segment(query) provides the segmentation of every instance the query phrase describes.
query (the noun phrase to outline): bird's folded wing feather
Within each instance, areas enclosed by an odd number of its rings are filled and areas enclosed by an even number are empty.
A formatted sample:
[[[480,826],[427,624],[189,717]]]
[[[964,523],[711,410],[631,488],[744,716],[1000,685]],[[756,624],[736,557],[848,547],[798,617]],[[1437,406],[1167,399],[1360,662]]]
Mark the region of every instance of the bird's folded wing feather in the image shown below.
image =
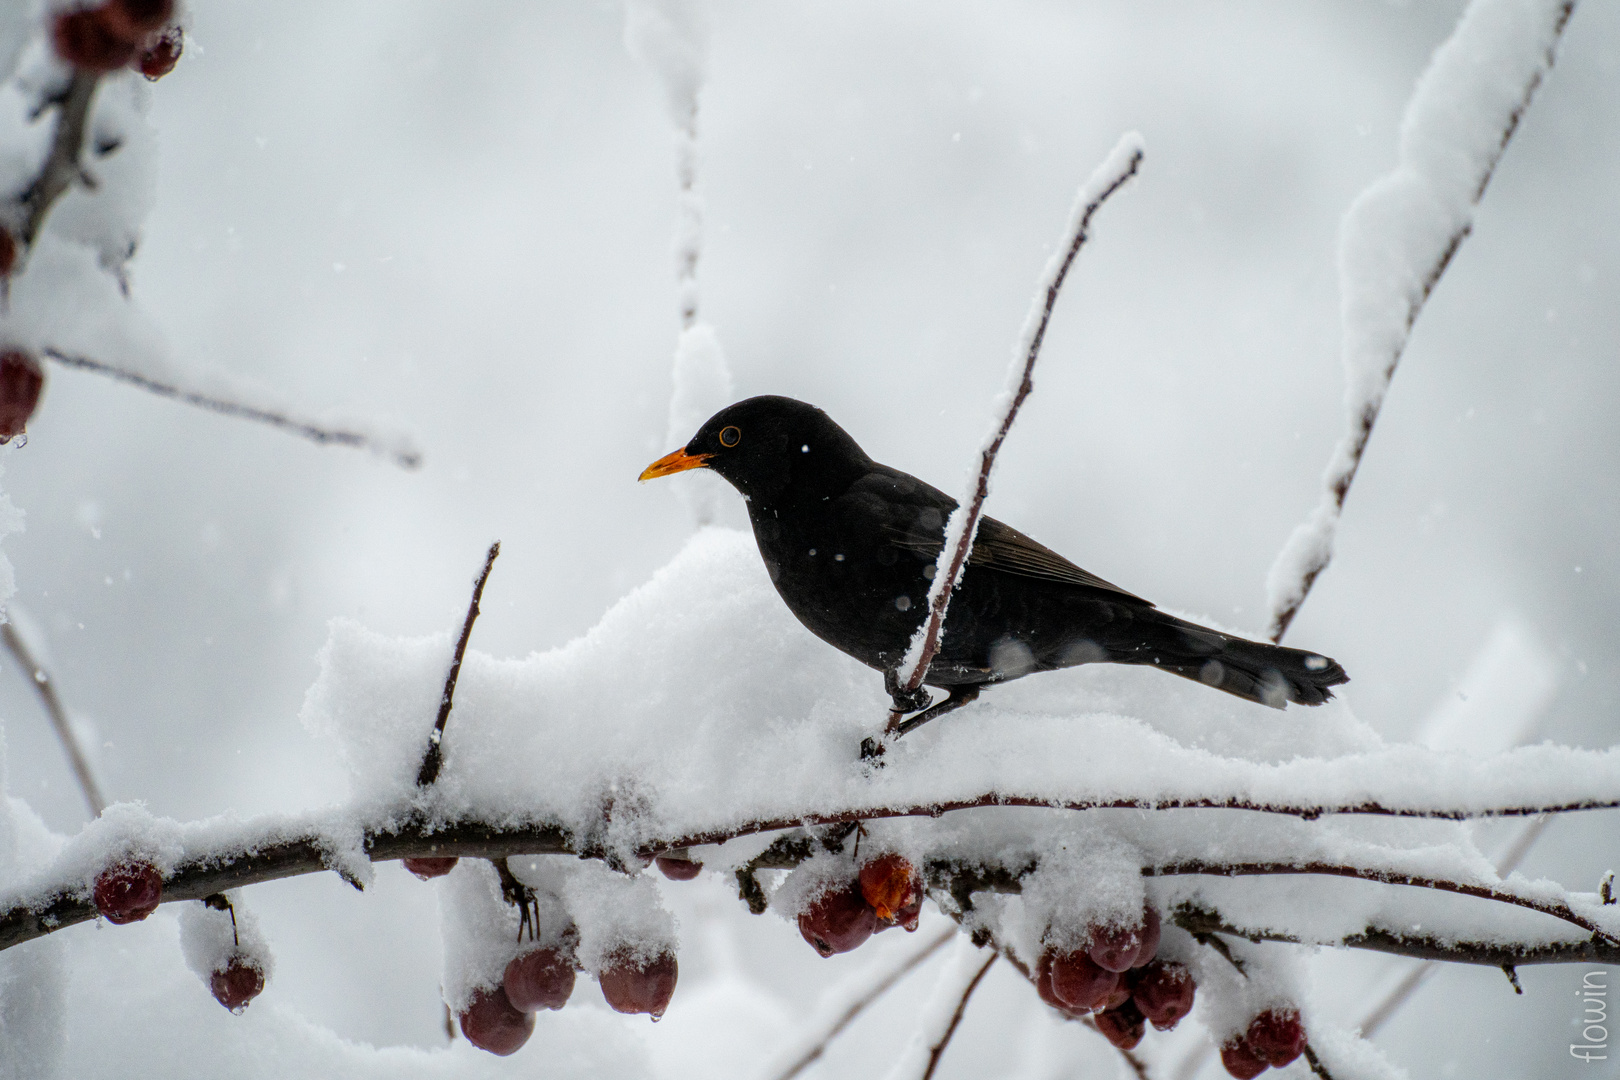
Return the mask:
[[[1026,577],[1063,583],[1105,591],[1150,607],[1151,603],[1082,569],[1055,552],[997,519],[984,516],[980,522],[967,564]],[[943,547],[943,531],[928,536],[916,530],[891,525],[885,528],[888,540],[897,546],[923,554],[937,556]]]

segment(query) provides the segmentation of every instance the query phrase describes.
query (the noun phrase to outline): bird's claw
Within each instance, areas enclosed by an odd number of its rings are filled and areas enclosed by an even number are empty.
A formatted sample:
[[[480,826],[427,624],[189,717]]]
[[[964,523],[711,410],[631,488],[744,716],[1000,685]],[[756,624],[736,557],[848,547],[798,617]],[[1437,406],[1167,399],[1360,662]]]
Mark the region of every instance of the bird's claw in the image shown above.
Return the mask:
[[[920,686],[909,691],[901,687],[895,670],[891,669],[884,672],[885,691],[890,695],[894,712],[900,714],[912,713],[928,708],[932,702],[932,696]]]

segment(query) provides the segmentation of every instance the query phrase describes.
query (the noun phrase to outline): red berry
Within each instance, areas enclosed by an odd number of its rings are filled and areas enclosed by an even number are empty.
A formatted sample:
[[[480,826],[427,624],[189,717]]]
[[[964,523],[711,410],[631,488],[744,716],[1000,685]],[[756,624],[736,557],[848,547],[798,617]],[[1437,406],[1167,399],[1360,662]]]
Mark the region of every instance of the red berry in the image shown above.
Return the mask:
[[[531,1035],[535,1022],[532,1014],[519,1011],[508,998],[504,987],[476,991],[468,1008],[459,1016],[459,1024],[464,1036],[475,1046],[498,1056],[508,1056],[521,1048]]]
[[[505,971],[503,985],[508,998],[514,1007],[524,1012],[536,1012],[542,1009],[560,1010],[567,1003],[575,982],[574,960],[552,949],[540,948],[521,955],[510,962]]]
[[[136,45],[113,31],[105,17],[105,8],[67,12],[57,15],[52,26],[52,39],[57,54],[65,61],[77,67],[93,72],[110,72],[122,67],[135,56]]]
[[[219,1003],[233,1013],[239,1014],[263,991],[265,983],[263,972],[240,956],[233,956],[224,970],[213,972],[210,977],[210,990]]]
[[[14,268],[17,260],[17,244],[9,230],[0,226],[0,277],[8,277]]]
[[[650,962],[638,962],[628,958],[613,961],[599,973],[598,978],[605,1000],[616,1011],[633,1014],[646,1013],[656,1020],[663,1015],[674,993],[678,974],[677,959],[672,953],[665,953]]]
[[[1267,1063],[1256,1055],[1245,1039],[1237,1038],[1223,1045],[1220,1052],[1222,1063],[1230,1075],[1240,1080],[1251,1080],[1268,1068]]]
[[[1252,1020],[1246,1035],[1246,1040],[1256,1056],[1270,1065],[1280,1068],[1294,1061],[1303,1051],[1306,1041],[1305,1033],[1297,1009],[1266,1010]]]
[[[1097,1028],[1117,1049],[1130,1050],[1140,1043],[1145,1031],[1145,1019],[1132,1002],[1128,1001],[1123,1004],[1097,1014],[1094,1019]]]
[[[824,957],[853,950],[870,938],[876,929],[876,915],[872,907],[867,904],[856,882],[824,892],[797,917],[802,936]]]
[[[403,867],[422,880],[428,880],[446,875],[454,868],[458,861],[458,857],[419,857],[402,859]]]
[[[897,854],[888,853],[871,860],[861,867],[859,878],[862,899],[874,909],[877,920],[886,927],[899,924],[914,929],[923,898],[923,883],[921,877],[910,862]]]
[[[702,870],[702,864],[686,858],[680,858],[660,855],[655,858],[655,863],[662,874],[668,879],[676,881],[687,881],[692,880],[699,876]]]
[[[178,26],[167,30],[152,43],[146,47],[136,61],[136,68],[150,81],[156,81],[174,70],[183,51],[183,32]]]
[[[136,45],[141,44],[148,36],[163,28],[174,13],[174,0],[108,0],[98,12],[109,30],[119,37]]]
[[[1119,985],[1119,975],[1100,967],[1085,952],[1054,954],[1051,964],[1051,981],[1054,994],[1072,1009],[1083,1012],[1103,1007]]]
[[[1143,941],[1141,928],[1093,927],[1090,940],[1089,955],[1098,966],[1113,972],[1123,972],[1134,966]]]
[[[1053,989],[1052,972],[1054,956],[1050,953],[1043,953],[1037,964],[1035,979],[1035,987],[1042,1000],[1069,1018],[1077,1019],[1085,1014],[1085,1010],[1073,1008],[1055,994]]]
[[[120,864],[102,872],[93,885],[93,899],[100,914],[110,922],[121,925],[143,920],[157,909],[161,901],[162,879],[157,870],[147,862]]]
[[[1196,988],[1190,972],[1184,965],[1156,960],[1141,970],[1133,990],[1133,998],[1140,1011],[1159,1030],[1170,1030],[1192,1009]]]
[[[1144,909],[1144,919],[1141,931],[1141,941],[1133,967],[1145,966],[1155,958],[1161,938],[1161,921],[1157,911],[1150,906]]]
[[[26,424],[37,407],[44,380],[44,374],[37,360],[29,353],[16,349],[8,349],[0,353],[0,445],[26,431]]]

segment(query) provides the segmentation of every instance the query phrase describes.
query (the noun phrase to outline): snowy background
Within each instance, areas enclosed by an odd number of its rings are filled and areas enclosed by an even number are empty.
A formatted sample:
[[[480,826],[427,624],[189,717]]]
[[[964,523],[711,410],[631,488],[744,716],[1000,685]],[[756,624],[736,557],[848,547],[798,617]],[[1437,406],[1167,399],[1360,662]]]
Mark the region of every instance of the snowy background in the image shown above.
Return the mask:
[[[344,768],[298,720],[334,615],[391,635],[437,634],[458,624],[485,545],[503,540],[473,648],[516,658],[573,640],[681,549],[692,529],[674,480],[638,487],[635,473],[665,450],[673,340],[674,152],[662,88],[626,50],[620,5],[194,4],[185,58],[155,90],[156,194],[131,284],[179,364],[216,366],[313,403],[388,417],[414,432],[427,463],[417,472],[161,401],[92,375],[54,368],[26,449],[3,451],[4,488],[28,520],[4,545],[19,578],[14,616],[37,627],[65,700],[90,731],[106,792],[179,819],[320,807],[344,793]],[[1077,185],[1128,128],[1148,142],[1143,175],[1104,212],[1059,304],[1036,387],[1003,456],[989,510],[1101,576],[1167,606],[1259,632],[1267,567],[1307,510],[1341,423],[1336,227],[1352,197],[1392,166],[1402,106],[1461,4],[716,4],[702,110],[703,312],[724,342],[738,394],[784,393],[822,405],[877,458],[955,490],[977,444],[1034,282]],[[1389,740],[1416,738],[1439,711],[1488,725],[1496,693],[1517,688],[1537,739],[1597,748],[1614,744],[1620,679],[1617,444],[1620,247],[1620,9],[1592,2],[1576,11],[1555,67],[1502,161],[1468,239],[1419,323],[1347,508],[1337,554],[1288,636],[1345,664],[1354,714]],[[276,952],[275,979],[243,1018],[224,1013],[183,964],[172,910],[135,927],[69,930],[71,1075],[215,1075],[238,1056],[306,1052],[344,1075],[566,1074],[590,1044],[624,1043],[623,1074],[751,1076],[828,986],[897,941],[824,962],[775,916],[751,919],[717,878],[664,890],[682,922],[681,989],[660,1026],[611,1015],[585,982],[547,1053],[421,1057],[335,1045],[444,1046],[436,891],[388,864],[363,896],[329,874],[253,887],[248,896]],[[1448,968],[1375,1041],[1416,1076],[1620,1075],[1568,1058],[1582,968],[1525,968],[1520,998],[1495,969]],[[1059,1027],[1004,964],[982,986],[940,1075],[1107,1075],[1117,1057],[1099,1038]],[[64,834],[81,827],[83,804],[29,687],[11,666],[0,681],[9,789]],[[932,976],[924,968],[832,1050],[821,1075],[880,1075],[902,1046]],[[1620,858],[1609,814],[1556,821],[1524,868],[1584,890]],[[1410,961],[1328,955],[1315,962],[1317,999],[1352,1024]],[[721,499],[722,523],[743,524],[739,502]],[[1480,829],[1486,851],[1512,831]]]

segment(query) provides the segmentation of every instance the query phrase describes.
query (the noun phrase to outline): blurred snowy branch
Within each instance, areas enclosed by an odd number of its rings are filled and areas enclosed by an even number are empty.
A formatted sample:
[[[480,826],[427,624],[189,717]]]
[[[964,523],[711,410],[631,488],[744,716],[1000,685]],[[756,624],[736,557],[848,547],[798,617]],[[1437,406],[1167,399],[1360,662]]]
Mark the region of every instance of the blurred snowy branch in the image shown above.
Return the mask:
[[[248,404],[252,394],[244,385],[209,391],[187,387],[172,379],[168,381],[150,375],[51,347],[44,350],[46,356],[67,367],[103,374],[152,393],[224,415],[238,417],[269,425],[314,442],[367,449],[391,458],[403,468],[414,469],[421,465],[422,455],[407,435],[366,429],[360,426],[332,424],[302,416],[287,408],[265,404]]]
[[[107,804],[96,781],[87,756],[73,728],[71,719],[56,692],[54,680],[26,643],[9,617],[0,627],[0,640],[11,654],[36,692],[69,761],[92,818],[99,816]]]
[[[26,212],[18,236],[27,248],[32,249],[52,205],[76,182],[88,180],[80,161],[90,108],[99,80],[99,74],[75,68],[70,80],[60,93],[47,101],[44,107],[56,106],[58,115],[49,152],[39,174],[19,200]]]
[[[1383,402],[1414,325],[1429,296],[1472,228],[1474,211],[1525,110],[1556,59],[1556,48],[1574,7],[1574,0],[1474,0],[1419,80],[1403,117],[1397,167],[1367,188],[1352,203],[1341,222],[1340,265],[1346,381],[1346,429],[1325,470],[1321,500],[1309,518],[1294,530],[1270,570],[1267,585],[1271,641],[1280,641],[1318,576],[1331,561],[1339,519]]]
[[[965,569],[998,454],[1023,403],[1033,388],[1032,376],[1059,293],[1070,268],[1087,238],[1092,217],[1138,170],[1144,155],[1141,135],[1133,132],[1125,134],[1078,192],[1061,244],[1043,271],[1037,292],[1019,337],[1006,387],[996,402],[991,430],[980,449],[978,464],[961,499],[945,525],[945,542],[938,559],[927,601],[928,616],[914,636],[891,681],[898,687],[887,731],[902,735],[952,707],[972,699],[954,693],[948,701],[902,724],[901,715],[918,707],[915,699],[940,640],[950,599]]]
[[[971,997],[988,970],[1000,956],[994,949],[981,959],[982,949],[966,935],[958,935],[955,947],[918,1017],[916,1030],[900,1058],[887,1074],[887,1080],[931,1080],[942,1056],[958,1027]]]

